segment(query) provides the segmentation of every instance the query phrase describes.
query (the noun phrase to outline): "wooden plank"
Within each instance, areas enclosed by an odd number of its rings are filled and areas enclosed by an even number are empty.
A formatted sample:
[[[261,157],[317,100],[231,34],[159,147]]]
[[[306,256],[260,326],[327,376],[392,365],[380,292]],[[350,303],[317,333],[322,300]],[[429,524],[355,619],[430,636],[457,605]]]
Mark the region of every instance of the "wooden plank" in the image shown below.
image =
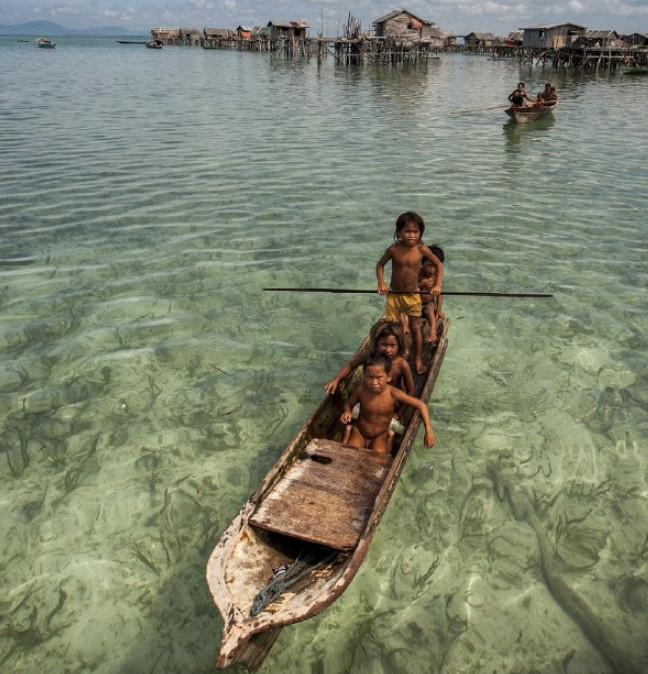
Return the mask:
[[[265,529],[336,549],[347,550],[356,546],[373,507],[374,501],[393,460],[391,455],[349,446],[329,440],[313,439],[300,456],[264,499],[250,518],[251,524]]]

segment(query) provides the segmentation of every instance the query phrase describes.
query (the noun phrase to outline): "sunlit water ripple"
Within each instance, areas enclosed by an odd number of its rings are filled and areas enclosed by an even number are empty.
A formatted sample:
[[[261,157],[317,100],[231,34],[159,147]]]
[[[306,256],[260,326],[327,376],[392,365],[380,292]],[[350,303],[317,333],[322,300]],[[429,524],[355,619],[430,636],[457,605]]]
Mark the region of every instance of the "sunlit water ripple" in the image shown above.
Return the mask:
[[[344,596],[320,617],[285,630],[261,672],[579,672],[646,671],[647,663],[646,481],[647,379],[645,164],[648,142],[644,116],[648,82],[615,75],[560,72],[449,54],[422,67],[344,67],[251,54],[171,48],[160,51],[103,40],[61,38],[54,52],[2,37],[0,253],[0,390],[2,431],[0,449],[0,670],[19,672],[210,672],[223,626],[204,583],[204,563],[219,534],[322,395],[322,385],[348,357],[382,309],[379,296],[263,293],[265,285],[375,287],[374,263],[389,244],[397,214],[413,208],[427,219],[426,239],[445,246],[447,290],[554,292],[554,299],[445,298],[452,322],[450,347],[431,405],[438,445],[430,452],[418,443],[363,569]],[[554,118],[524,127],[508,124],[501,109],[462,113],[500,103],[520,78],[534,92],[551,78],[561,99]]]

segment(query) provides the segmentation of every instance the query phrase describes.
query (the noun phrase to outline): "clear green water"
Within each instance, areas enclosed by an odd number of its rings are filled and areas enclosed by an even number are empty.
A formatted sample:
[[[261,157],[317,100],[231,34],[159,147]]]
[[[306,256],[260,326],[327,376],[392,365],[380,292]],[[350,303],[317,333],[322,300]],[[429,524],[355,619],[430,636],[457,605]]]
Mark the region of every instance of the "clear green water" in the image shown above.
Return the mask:
[[[646,157],[648,80],[527,68],[477,57],[446,56],[421,68],[338,67],[332,62],[288,62],[263,55],[176,48],[157,51],[106,40],[60,40],[52,52],[3,37],[0,124],[0,669],[4,672],[210,672],[223,626],[204,582],[204,564],[218,536],[321,397],[323,384],[342,365],[382,310],[379,296],[272,294],[260,290],[267,285],[375,287],[374,263],[390,243],[397,214],[414,208],[427,220],[426,238],[446,248],[446,290],[552,291],[553,300],[446,298],[445,308],[452,321],[449,350],[430,406],[438,445],[427,451],[419,440],[366,562],[346,594],[321,616],[285,630],[260,671],[325,673],[498,672],[623,672],[648,668],[647,478]],[[502,103],[519,78],[534,92],[551,79],[561,95],[555,118],[524,128],[509,125],[501,109],[457,114]]]

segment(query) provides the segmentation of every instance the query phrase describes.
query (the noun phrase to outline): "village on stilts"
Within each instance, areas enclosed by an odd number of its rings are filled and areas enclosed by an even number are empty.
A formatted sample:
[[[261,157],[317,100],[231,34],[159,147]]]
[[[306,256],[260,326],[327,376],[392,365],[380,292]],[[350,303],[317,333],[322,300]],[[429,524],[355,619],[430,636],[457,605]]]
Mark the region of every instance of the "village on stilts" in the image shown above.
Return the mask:
[[[440,58],[441,53],[463,53],[484,55],[494,61],[517,61],[524,64],[587,70],[620,69],[633,73],[648,72],[648,33],[619,34],[614,30],[594,30],[572,23],[551,23],[525,27],[502,38],[488,32],[474,32],[461,36],[445,31],[433,22],[403,9],[394,11],[374,21],[369,29],[364,29],[360,21],[350,13],[344,26],[339,27],[335,37],[325,37],[321,29],[316,36],[310,36],[307,21],[271,21],[264,26],[228,28],[153,28],[148,46],[158,48],[165,46],[186,46],[216,49],[266,52],[288,58],[306,57],[321,60],[330,57],[344,64],[417,62]]]

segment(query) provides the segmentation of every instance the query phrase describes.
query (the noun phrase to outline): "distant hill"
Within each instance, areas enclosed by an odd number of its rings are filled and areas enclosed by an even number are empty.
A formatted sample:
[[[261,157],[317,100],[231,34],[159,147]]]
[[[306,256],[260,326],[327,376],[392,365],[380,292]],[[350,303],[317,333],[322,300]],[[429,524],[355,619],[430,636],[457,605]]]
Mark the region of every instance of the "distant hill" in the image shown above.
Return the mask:
[[[70,29],[49,21],[32,21],[24,23],[10,25],[4,24],[0,24],[0,35],[39,36],[72,36],[76,35],[99,36],[134,35],[146,35],[150,31],[134,32],[121,27],[113,26],[106,26],[94,28],[76,29]]]

